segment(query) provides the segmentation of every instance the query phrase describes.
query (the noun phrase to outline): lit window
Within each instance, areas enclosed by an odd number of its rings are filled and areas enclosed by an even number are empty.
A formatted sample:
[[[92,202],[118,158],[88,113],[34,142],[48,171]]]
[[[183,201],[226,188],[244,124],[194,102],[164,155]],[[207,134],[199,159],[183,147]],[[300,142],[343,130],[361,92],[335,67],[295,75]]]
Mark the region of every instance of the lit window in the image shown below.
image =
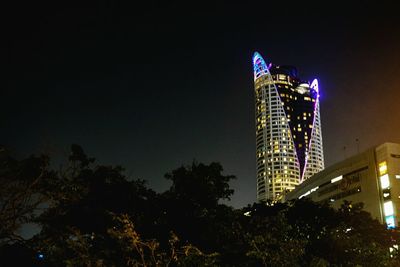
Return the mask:
[[[393,215],[389,216],[386,216],[385,219],[386,223],[388,228],[395,228],[395,219]]]
[[[390,185],[389,177],[388,174],[386,174],[380,177],[381,188],[384,189],[388,188]]]
[[[385,216],[389,216],[394,214],[394,210],[392,201],[387,201],[389,202],[385,202],[384,205],[384,210]]]
[[[387,165],[386,161],[379,163],[379,175],[383,175],[387,173]]]
[[[400,175],[395,175],[396,180],[397,179],[400,179]]]

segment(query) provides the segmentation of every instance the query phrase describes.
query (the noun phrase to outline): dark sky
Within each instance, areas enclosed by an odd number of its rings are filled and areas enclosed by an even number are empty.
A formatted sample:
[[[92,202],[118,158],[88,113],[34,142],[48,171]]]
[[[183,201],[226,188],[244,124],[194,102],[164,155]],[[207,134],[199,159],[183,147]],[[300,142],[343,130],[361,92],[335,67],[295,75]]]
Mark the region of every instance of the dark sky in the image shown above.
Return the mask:
[[[8,47],[3,49],[6,81],[0,92],[0,142],[20,157],[33,153],[48,152],[55,158],[66,156],[70,144],[77,143],[102,163],[123,165],[131,177],[146,179],[151,187],[158,191],[166,190],[170,184],[162,177],[165,173],[195,159],[200,162],[220,161],[224,167],[226,174],[235,174],[238,179],[232,183],[235,193],[231,204],[239,207],[255,201],[255,137],[253,81],[251,59],[253,51],[259,51],[267,62],[295,65],[304,80],[319,78],[321,94],[321,111],[325,161],[327,166],[354,154],[357,150],[355,139],[360,139],[360,150],[388,141],[400,143],[400,31],[398,8],[391,2],[350,1],[342,4],[336,0],[330,5],[324,2],[317,6],[301,1],[261,1],[232,4],[195,5],[166,1],[162,5],[153,0],[142,4],[121,5],[110,1],[47,4],[33,3],[15,3],[4,11],[9,14],[2,40]]]

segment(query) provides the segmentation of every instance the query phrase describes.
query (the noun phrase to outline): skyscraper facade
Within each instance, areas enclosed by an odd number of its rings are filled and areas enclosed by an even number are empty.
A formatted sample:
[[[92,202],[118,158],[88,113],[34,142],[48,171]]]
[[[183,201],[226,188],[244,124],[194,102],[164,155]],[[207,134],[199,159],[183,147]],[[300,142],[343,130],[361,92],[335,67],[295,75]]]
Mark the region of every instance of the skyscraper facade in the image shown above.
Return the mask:
[[[319,91],[318,82],[315,78],[311,83],[303,81],[298,77],[296,68],[289,66],[277,66],[266,63],[260,54],[256,52],[253,57],[255,100],[256,132],[257,188],[257,201],[263,201],[270,200],[274,201],[280,199],[285,192],[293,190],[296,186],[314,174],[324,169],[324,163],[319,105]]]

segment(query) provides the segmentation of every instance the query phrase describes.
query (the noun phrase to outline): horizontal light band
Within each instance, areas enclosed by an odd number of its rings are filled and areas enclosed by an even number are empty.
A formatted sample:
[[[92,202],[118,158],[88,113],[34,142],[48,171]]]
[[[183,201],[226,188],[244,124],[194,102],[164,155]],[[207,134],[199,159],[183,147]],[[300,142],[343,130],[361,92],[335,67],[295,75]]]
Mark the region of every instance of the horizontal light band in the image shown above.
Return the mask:
[[[331,183],[334,183],[343,179],[343,178],[342,174],[341,176],[331,179]]]

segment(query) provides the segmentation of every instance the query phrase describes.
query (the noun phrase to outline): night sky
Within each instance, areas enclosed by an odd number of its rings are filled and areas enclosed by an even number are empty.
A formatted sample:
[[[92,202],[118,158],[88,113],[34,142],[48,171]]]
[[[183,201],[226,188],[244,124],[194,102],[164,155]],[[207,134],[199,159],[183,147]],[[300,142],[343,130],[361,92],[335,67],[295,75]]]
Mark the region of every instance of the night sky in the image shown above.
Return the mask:
[[[321,94],[321,119],[326,167],[356,153],[358,138],[360,151],[384,142],[400,142],[400,21],[397,7],[389,2],[350,1],[343,3],[313,5],[300,1],[262,1],[233,4],[193,5],[167,1],[162,4],[152,1],[142,4],[121,5],[106,1],[49,4],[33,3],[16,3],[4,10],[8,14],[6,27],[2,40],[8,47],[3,51],[6,83],[0,90],[0,144],[5,145],[18,157],[44,152],[55,158],[66,157],[71,143],[80,144],[90,156],[96,157],[100,163],[119,164],[125,167],[129,176],[147,180],[150,187],[160,192],[168,188],[169,182],[163,178],[165,173],[194,160],[206,163],[217,160],[224,166],[225,174],[233,174],[238,177],[231,185],[236,191],[230,204],[238,208],[256,200],[254,95],[251,58],[254,51],[260,52],[266,61],[279,65],[295,65],[304,80],[319,79]]]

